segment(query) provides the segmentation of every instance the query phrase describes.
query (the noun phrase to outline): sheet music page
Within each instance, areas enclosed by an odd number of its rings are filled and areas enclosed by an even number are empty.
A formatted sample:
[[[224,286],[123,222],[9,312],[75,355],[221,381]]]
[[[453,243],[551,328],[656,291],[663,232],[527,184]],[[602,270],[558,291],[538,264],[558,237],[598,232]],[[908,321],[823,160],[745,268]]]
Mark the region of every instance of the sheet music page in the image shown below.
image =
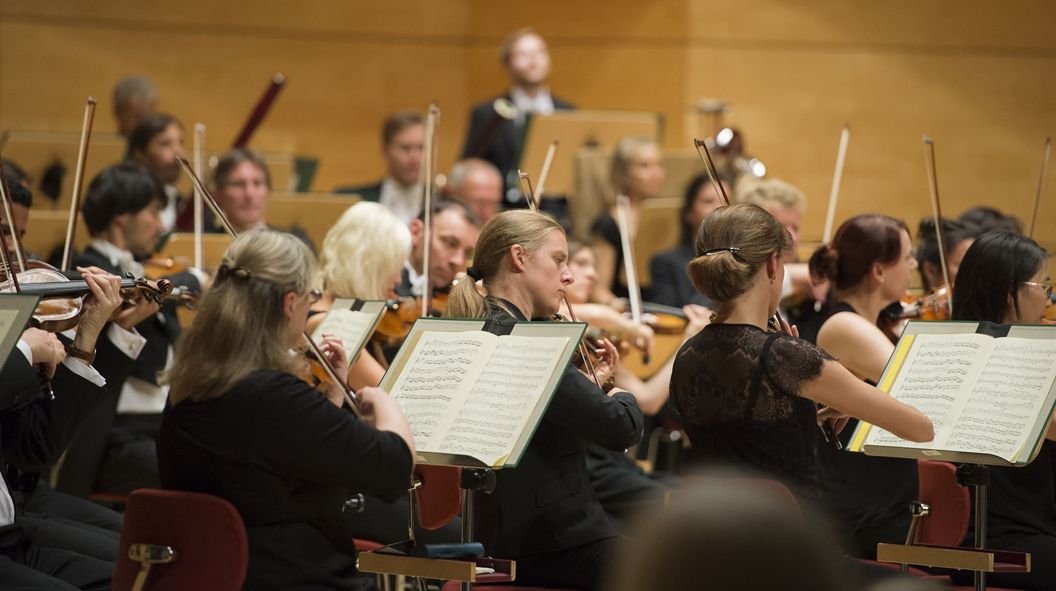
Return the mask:
[[[1056,341],[1050,340],[1011,338],[995,339],[994,349],[954,426],[947,444],[948,449],[992,454],[1014,463],[1028,439],[1056,376]]]
[[[319,345],[323,334],[332,334],[342,339],[347,353],[350,365],[354,360],[359,350],[366,341],[366,334],[374,324],[375,315],[370,313],[343,308],[339,309],[330,309],[311,337]]]
[[[482,331],[454,332],[441,332],[425,331],[416,345],[412,355],[390,391],[404,412],[419,450],[424,451],[438,451],[439,439],[447,429],[474,381],[481,371],[498,337]]]
[[[507,335],[499,338],[496,346],[452,424],[438,451],[472,456],[491,466],[496,465],[509,454],[525,427],[538,399],[543,393],[568,342],[568,337],[532,337]]]
[[[946,448],[945,442],[954,428],[956,418],[965,404],[966,395],[983,370],[983,363],[997,340],[985,335],[968,334],[920,334],[916,336],[905,362],[890,390],[893,397],[919,410],[932,420],[935,431],[934,441],[927,443],[915,443],[904,440],[878,427],[871,431],[867,444],[934,449]]]

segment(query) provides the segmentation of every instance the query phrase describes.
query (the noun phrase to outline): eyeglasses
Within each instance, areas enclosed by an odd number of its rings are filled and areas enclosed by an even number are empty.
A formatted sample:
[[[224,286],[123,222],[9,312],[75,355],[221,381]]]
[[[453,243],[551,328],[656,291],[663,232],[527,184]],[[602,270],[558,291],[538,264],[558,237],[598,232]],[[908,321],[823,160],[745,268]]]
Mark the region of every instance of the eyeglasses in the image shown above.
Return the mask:
[[[1039,287],[1043,289],[1047,297],[1051,298],[1053,293],[1053,285],[1050,279],[1044,283],[1030,282],[1028,281],[1020,282],[1024,285]]]
[[[317,289],[313,289],[307,293],[309,303],[312,304],[317,303],[321,299],[322,295],[321,290]]]

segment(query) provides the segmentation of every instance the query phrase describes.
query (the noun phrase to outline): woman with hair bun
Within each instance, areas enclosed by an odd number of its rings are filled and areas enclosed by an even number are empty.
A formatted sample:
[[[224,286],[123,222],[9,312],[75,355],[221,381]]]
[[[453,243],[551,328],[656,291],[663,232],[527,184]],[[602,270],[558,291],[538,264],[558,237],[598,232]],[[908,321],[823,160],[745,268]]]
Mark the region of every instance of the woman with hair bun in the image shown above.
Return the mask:
[[[931,421],[916,409],[893,399],[860,380],[821,349],[797,337],[797,331],[786,324],[783,332],[767,332],[767,324],[780,302],[783,276],[782,254],[792,238],[770,213],[755,205],[741,204],[720,207],[703,221],[696,240],[696,256],[687,268],[695,287],[719,305],[714,321],[685,343],[676,356],[670,390],[683,419],[692,446],[691,455],[701,464],[732,464],[784,482],[801,499],[819,504],[821,492],[815,460],[815,443],[821,436],[819,421],[831,421],[839,428],[847,416],[860,417],[913,441],[928,441],[934,436]],[[827,407],[818,412],[816,402]]]
[[[917,264],[913,256],[909,231],[904,222],[885,215],[863,214],[849,219],[839,227],[831,243],[820,247],[811,257],[809,264],[812,277],[817,281],[829,280],[830,288],[825,320],[818,333],[817,344],[836,358],[859,379],[871,384],[877,384],[895,345],[878,325],[882,311],[906,292]],[[904,541],[910,521],[908,504],[918,496],[917,462],[911,460],[873,457],[837,450],[834,446],[822,445],[817,450],[826,503],[847,541],[849,553],[862,558],[874,558],[878,542],[900,543]],[[855,424],[849,424],[841,440],[846,445]]]

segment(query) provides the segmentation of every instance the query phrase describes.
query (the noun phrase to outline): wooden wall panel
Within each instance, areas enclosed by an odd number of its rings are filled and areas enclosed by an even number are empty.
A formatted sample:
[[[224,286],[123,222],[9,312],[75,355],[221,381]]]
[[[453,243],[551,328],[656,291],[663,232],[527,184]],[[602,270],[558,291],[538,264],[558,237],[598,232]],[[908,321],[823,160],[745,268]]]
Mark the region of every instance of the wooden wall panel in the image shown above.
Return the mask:
[[[928,211],[920,139],[925,132],[936,138],[942,196],[950,214],[982,201],[1027,217],[1045,135],[1056,131],[1056,39],[1051,33],[1056,6],[1044,0],[998,3],[982,0],[894,0],[885,3],[833,0],[806,3],[781,0],[614,0],[604,3],[546,0],[525,4],[471,0],[313,1],[260,0],[249,11],[243,2],[188,0],[178,6],[123,0],[93,2],[6,0],[0,4],[0,128],[77,130],[84,95],[100,97],[99,129],[111,129],[109,91],[119,77],[136,71],[151,74],[162,88],[162,106],[188,123],[207,122],[210,149],[228,144],[273,71],[284,70],[290,81],[254,143],[261,149],[316,155],[322,159],[314,189],[327,190],[339,183],[371,180],[382,170],[376,138],[381,119],[392,110],[438,101],[443,108],[440,167],[446,168],[461,150],[469,106],[504,89],[506,81],[496,53],[503,36],[519,26],[533,26],[549,39],[554,59],[554,92],[586,108],[657,111],[665,115],[667,147],[687,149],[697,123],[691,105],[704,96],[726,99],[734,107],[729,121],[745,130],[749,146],[775,174],[803,187],[811,201],[804,238],[819,237],[840,125],[850,121],[853,131],[838,218],[875,209],[915,220]],[[1038,237],[1056,240],[1056,206],[1043,206]],[[1047,192],[1051,203],[1056,179]]]

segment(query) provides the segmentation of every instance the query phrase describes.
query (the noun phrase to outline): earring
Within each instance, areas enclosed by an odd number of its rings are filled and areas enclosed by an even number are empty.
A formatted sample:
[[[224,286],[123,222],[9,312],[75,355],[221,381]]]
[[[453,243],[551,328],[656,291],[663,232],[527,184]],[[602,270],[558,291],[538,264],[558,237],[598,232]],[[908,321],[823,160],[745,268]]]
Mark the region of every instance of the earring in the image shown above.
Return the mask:
[[[775,276],[774,275],[770,275],[769,278],[771,284],[773,284],[775,280]]]

